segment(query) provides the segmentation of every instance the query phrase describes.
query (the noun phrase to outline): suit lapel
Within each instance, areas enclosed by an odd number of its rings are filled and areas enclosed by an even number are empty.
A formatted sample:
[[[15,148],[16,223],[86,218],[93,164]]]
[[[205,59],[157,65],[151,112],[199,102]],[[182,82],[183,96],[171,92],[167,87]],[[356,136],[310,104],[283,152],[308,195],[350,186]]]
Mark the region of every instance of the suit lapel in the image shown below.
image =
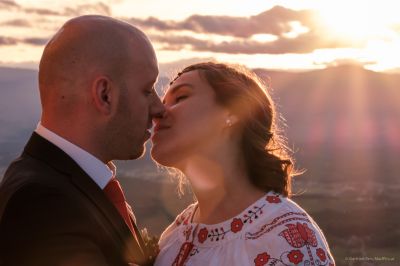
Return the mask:
[[[33,157],[42,161],[68,176],[73,184],[92,204],[88,204],[88,210],[93,214],[100,213],[93,211],[93,204],[100,212],[102,217],[99,217],[101,221],[107,220],[109,222],[104,225],[106,231],[110,231],[110,225],[114,232],[115,233],[110,232],[111,237],[122,247],[126,248],[128,258],[134,259],[135,262],[140,262],[145,260],[144,252],[139,244],[133,236],[125,222],[116,209],[96,183],[83,171],[75,161],[59,148],[40,136],[34,132],[25,148],[24,153],[28,154]]]
[[[137,226],[136,221],[136,219],[134,215],[132,207],[128,204],[127,205],[128,211],[130,218],[131,221],[133,226],[134,232],[136,236],[138,242],[145,254],[147,258],[148,257],[146,253],[147,252],[146,249],[145,243],[143,239],[142,234]]]
[[[71,180],[81,192],[90,199],[92,203],[96,205],[97,207],[109,221],[118,232],[118,235],[123,238],[121,239],[124,243],[124,247],[125,245],[131,253],[131,257],[133,257],[136,261],[144,259],[144,253],[139,244],[133,236],[132,233],[121,216],[118,211],[114,206],[104,194],[102,190],[96,185],[92,179],[88,178],[82,178],[82,175],[74,175]]]

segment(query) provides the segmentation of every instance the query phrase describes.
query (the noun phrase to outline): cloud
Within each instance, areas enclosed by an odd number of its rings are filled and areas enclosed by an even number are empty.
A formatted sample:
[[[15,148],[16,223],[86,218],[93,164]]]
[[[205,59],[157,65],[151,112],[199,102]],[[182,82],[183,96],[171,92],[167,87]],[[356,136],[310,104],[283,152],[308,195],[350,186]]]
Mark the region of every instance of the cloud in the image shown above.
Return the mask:
[[[14,45],[18,43],[18,39],[10,37],[8,37],[0,36],[0,46]]]
[[[102,15],[111,16],[111,10],[109,6],[101,2],[97,2],[99,3],[91,4],[85,4],[79,5],[73,8],[67,7],[65,8],[63,13],[61,13],[65,16],[78,16],[86,14],[98,14]]]
[[[42,15],[43,16],[68,16],[66,17],[78,16],[86,14],[97,14],[111,16],[111,9],[106,3],[99,2],[92,4],[85,4],[77,5],[73,7],[66,7],[60,8],[60,12],[55,10],[46,8],[28,7],[21,6],[16,3],[12,1],[4,1],[0,0],[0,8],[11,9],[11,8],[16,9],[22,13]]]
[[[38,38],[32,37],[34,38],[26,38],[21,40],[22,43],[23,41],[23,43],[32,45],[37,46],[42,46],[44,45],[48,42],[49,38]]]
[[[363,61],[358,59],[350,58],[337,58],[337,59],[330,61],[329,61],[318,63],[315,62],[314,65],[320,66],[318,65],[323,65],[327,67],[345,66],[347,65],[358,66],[362,67],[375,64],[378,62],[376,61]]]
[[[271,9],[261,13],[255,16],[245,17],[219,16],[214,16],[194,15],[180,22],[172,21],[163,21],[153,17],[146,19],[140,19],[134,18],[128,19],[131,23],[140,27],[157,29],[161,31],[170,30],[187,30],[199,33],[210,33],[244,38],[248,38],[255,34],[271,34],[279,36],[292,30],[291,22],[297,21],[306,27],[312,27],[313,23],[317,14],[310,10],[296,11],[280,6],[276,6]]]
[[[316,49],[325,48],[331,48],[348,47],[350,44],[345,41],[338,40],[327,36],[323,38],[312,33],[306,33],[295,38],[279,37],[276,41],[268,42],[262,42],[256,41],[246,38],[238,38],[232,41],[226,41],[217,43],[209,40],[204,40],[188,36],[164,35],[150,35],[151,40],[162,44],[162,49],[167,50],[180,50],[186,48],[196,51],[207,51],[219,53],[236,54],[267,54],[304,53],[310,53]]]
[[[0,7],[1,9],[5,9],[9,10],[10,9],[19,8],[19,6],[15,1],[7,0],[0,0]]]
[[[8,37],[0,36],[0,46],[10,46],[20,44],[26,44],[36,46],[42,46],[46,44],[49,39],[47,38],[38,38],[34,37],[26,38],[20,38]]]
[[[182,21],[165,21],[152,17],[145,19],[132,18],[128,20],[133,24],[146,29],[156,29],[160,34],[153,34],[151,40],[161,43],[163,50],[180,50],[185,48],[197,51],[209,51],[218,53],[239,54],[274,54],[297,53],[309,53],[317,49],[332,48],[357,47],[361,47],[366,44],[362,42],[349,41],[327,33],[327,31],[321,23],[318,23],[319,16],[317,12],[312,10],[302,10],[298,11],[279,6],[276,6],[255,16],[246,17],[216,16],[193,15]],[[216,42],[209,40],[200,39],[187,35],[173,35],[180,31],[189,31],[202,34],[210,34],[233,37],[233,41]],[[276,37],[276,40],[268,42],[258,41],[250,37],[257,34],[268,34]],[[294,25],[303,29],[299,32]],[[165,33],[171,31],[170,35]]]
[[[2,26],[6,26],[23,27],[31,27],[32,25],[28,20],[22,19],[13,19],[15,20],[11,20],[3,22],[0,25]]]
[[[57,11],[52,10],[43,8],[24,8],[20,11],[22,11],[26,13],[31,13],[41,15],[47,16],[49,15],[53,16],[57,16],[61,15],[61,13]]]

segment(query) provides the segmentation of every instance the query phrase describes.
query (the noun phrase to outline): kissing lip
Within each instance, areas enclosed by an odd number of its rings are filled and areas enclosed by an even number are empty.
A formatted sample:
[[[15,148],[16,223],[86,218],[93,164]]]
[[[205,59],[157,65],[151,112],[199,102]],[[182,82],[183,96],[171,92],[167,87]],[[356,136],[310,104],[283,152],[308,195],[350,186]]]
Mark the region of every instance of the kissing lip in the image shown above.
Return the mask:
[[[150,123],[149,121],[146,129],[148,130],[152,130],[151,129],[153,125],[152,121],[150,119]]]
[[[171,127],[166,125],[160,124],[156,124],[154,128],[154,133],[157,133],[158,131],[170,128]]]

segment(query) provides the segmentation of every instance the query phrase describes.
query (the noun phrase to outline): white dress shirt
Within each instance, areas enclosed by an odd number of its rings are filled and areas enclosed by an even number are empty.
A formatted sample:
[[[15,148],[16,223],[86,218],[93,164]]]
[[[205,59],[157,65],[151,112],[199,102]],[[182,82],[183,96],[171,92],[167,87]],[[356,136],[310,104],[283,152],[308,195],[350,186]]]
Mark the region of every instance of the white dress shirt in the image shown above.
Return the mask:
[[[91,154],[79,147],[70,142],[53,132],[46,128],[39,122],[35,131],[38,134],[62,150],[74,160],[93,180],[102,190],[116,173],[116,167],[112,162],[105,164],[97,158]]]

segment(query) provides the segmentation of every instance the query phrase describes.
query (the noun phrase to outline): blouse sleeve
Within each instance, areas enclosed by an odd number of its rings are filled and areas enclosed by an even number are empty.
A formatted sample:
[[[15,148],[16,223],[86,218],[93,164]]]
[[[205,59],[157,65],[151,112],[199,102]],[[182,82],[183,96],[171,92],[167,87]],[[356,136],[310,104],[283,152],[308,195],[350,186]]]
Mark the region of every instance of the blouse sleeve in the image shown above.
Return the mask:
[[[166,243],[171,237],[173,233],[178,226],[182,224],[187,224],[189,221],[191,217],[193,211],[195,207],[195,204],[191,204],[175,218],[174,222],[169,225],[163,232],[160,237],[159,244],[160,248],[164,247]]]
[[[251,265],[261,266],[262,265],[322,265],[333,266],[335,263],[323,234],[317,225],[307,213],[303,212],[288,211],[288,212],[280,215],[271,220],[260,224],[256,230],[247,232],[245,238],[248,246],[247,249],[250,255]]]

